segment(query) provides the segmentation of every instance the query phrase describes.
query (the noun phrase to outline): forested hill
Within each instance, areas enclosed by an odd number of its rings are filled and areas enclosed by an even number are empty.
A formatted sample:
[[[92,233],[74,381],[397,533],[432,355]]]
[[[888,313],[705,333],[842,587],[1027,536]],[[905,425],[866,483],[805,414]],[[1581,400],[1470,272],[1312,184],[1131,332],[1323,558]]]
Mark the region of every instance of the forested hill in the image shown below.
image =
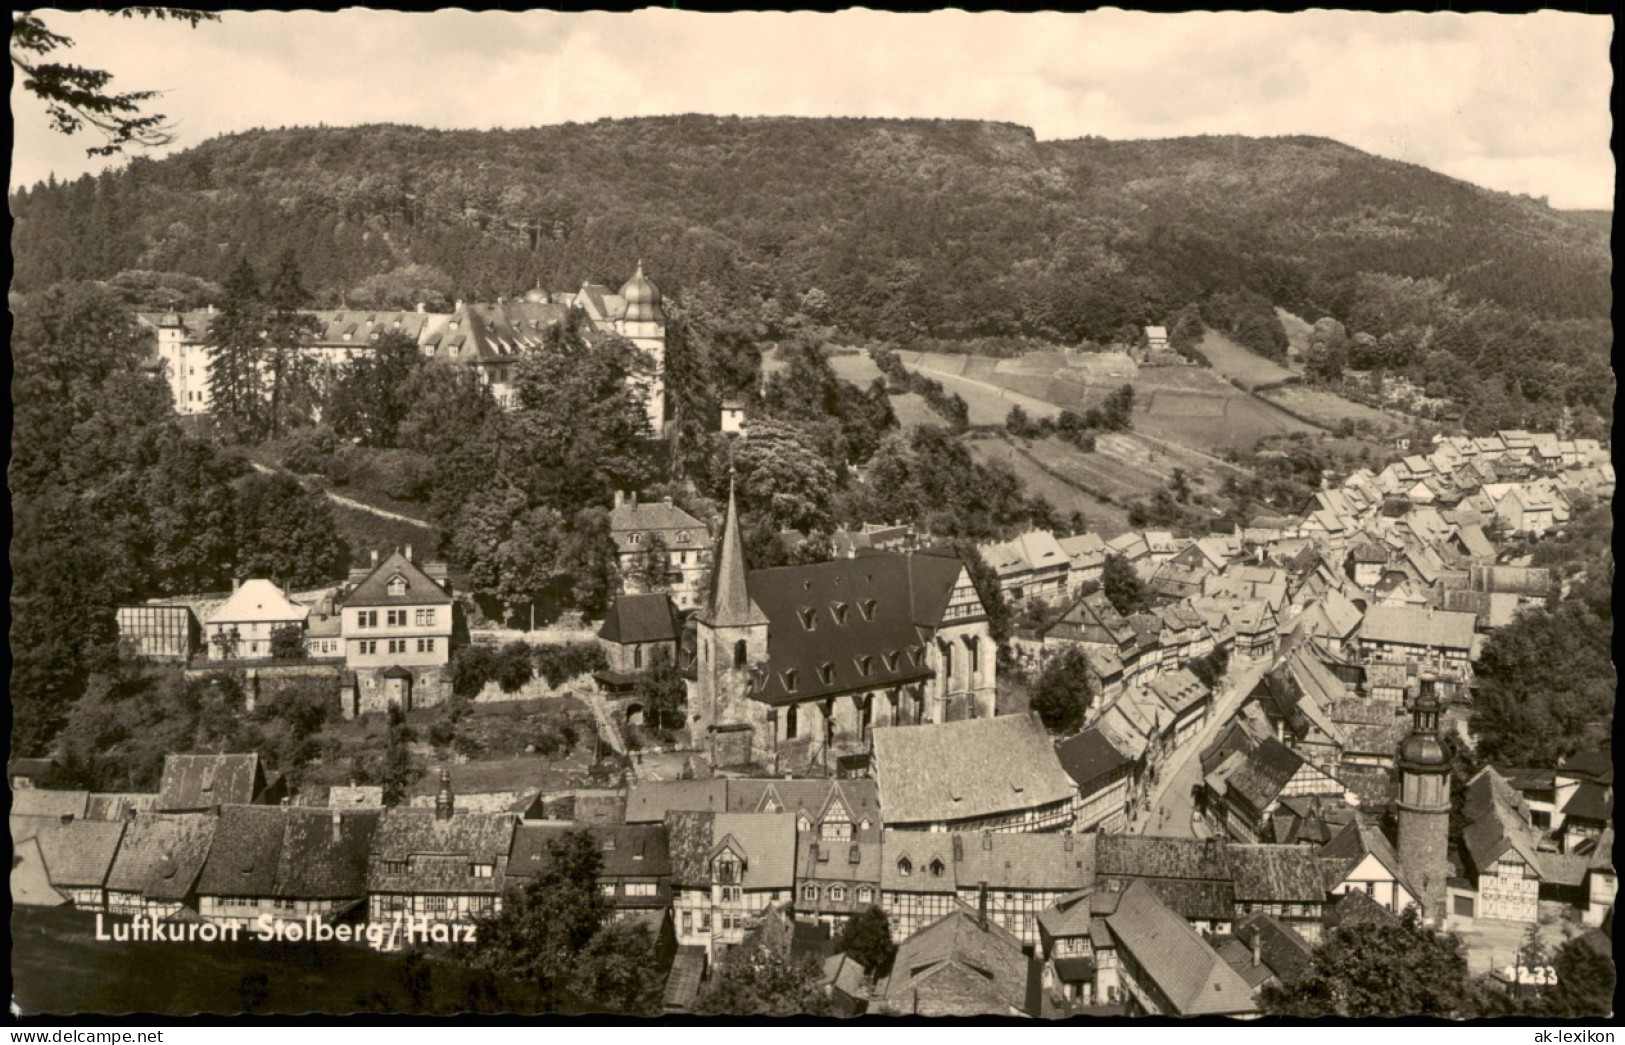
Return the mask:
[[[107,279],[131,270],[183,273],[219,282],[238,253],[268,260],[292,248],[310,286],[328,303],[409,292],[377,276],[412,264],[428,267],[450,296],[494,298],[541,284],[559,290],[589,279],[618,283],[640,256],[661,286],[679,291],[708,282],[725,305],[793,313],[813,287],[828,320],[851,332],[901,340],[1025,334],[1067,341],[1110,338],[1126,324],[1164,321],[1181,306],[1245,291],[1311,319],[1328,314],[1381,338],[1400,318],[1358,314],[1362,272],[1437,279],[1463,305],[1492,300],[1529,322],[1606,321],[1611,305],[1607,225],[1317,138],[1038,141],[1026,127],[962,121],[681,117],[620,120],[511,131],[439,131],[397,126],[256,131],[213,139],[163,161],[138,159],[120,173],[13,193],[15,289],[25,293],[63,279]],[[1606,346],[1595,333],[1558,340]]]

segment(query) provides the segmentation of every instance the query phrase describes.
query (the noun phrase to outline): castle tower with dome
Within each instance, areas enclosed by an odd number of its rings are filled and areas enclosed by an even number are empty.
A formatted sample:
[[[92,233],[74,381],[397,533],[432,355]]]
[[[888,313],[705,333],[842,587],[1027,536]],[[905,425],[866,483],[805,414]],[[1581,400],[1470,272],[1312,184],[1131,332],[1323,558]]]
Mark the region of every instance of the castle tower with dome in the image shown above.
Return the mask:
[[[1448,854],[1451,801],[1450,764],[1438,735],[1440,707],[1432,677],[1421,679],[1421,691],[1413,704],[1413,730],[1400,746],[1398,764],[1401,785],[1398,805],[1397,854],[1403,871],[1417,892],[1423,915],[1430,920],[1441,920],[1445,914],[1446,886],[1451,867]]]
[[[666,325],[661,293],[656,284],[644,275],[640,259],[634,274],[621,288],[620,296],[624,302],[624,312],[614,321],[617,332],[650,355],[655,367],[646,388],[650,427],[657,437],[663,432],[665,416],[664,362]]]

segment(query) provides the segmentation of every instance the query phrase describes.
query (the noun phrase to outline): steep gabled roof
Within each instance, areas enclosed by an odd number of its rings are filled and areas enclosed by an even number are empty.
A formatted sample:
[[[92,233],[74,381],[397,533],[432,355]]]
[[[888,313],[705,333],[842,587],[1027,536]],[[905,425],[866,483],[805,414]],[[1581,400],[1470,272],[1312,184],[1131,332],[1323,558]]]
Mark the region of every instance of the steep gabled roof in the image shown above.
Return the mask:
[[[127,825],[105,885],[109,891],[139,893],[150,900],[182,901],[191,891],[206,860],[217,824],[217,817],[202,815],[140,814]]]
[[[1477,872],[1483,873],[1510,850],[1527,864],[1531,871],[1538,873],[1540,866],[1534,829],[1530,826],[1527,807],[1522,798],[1493,767],[1485,767],[1468,783],[1462,811],[1467,823],[1462,832],[1463,844]]]
[[[879,727],[872,732],[874,774],[888,824],[958,821],[1037,807],[1067,800],[1074,792],[1073,782],[1062,767],[1043,727],[1026,715],[1015,715],[920,726]]]
[[[31,838],[37,840],[51,884],[63,888],[101,887],[105,882],[118,850],[125,828],[124,821],[61,820],[57,817],[21,817],[14,814],[10,819],[13,845]]]
[[[669,595],[664,593],[647,594],[622,594],[615,598],[598,633],[598,637],[608,642],[621,644],[664,642],[676,641],[681,633],[681,624],[678,612]]]
[[[905,940],[899,948],[883,992],[888,1010],[932,1015],[934,988],[940,987],[955,1003],[972,993],[984,995],[987,1014],[1004,1015],[1008,1008],[1038,1016],[1032,1001],[1034,970],[1017,937],[990,920],[984,928],[970,909],[959,904],[954,911]]]
[[[348,607],[367,607],[451,605],[453,600],[449,593],[401,551],[396,550],[382,561],[345,596],[344,605]],[[397,575],[406,583],[405,592],[400,595],[391,595],[388,588]]]
[[[208,624],[303,622],[309,615],[309,608],[291,601],[277,585],[266,579],[250,579],[242,583],[238,588],[208,619]]]
[[[1098,727],[1091,727],[1057,746],[1056,753],[1062,767],[1085,795],[1092,793],[1095,782],[1112,774],[1130,762],[1102,732]]]
[[[275,887],[287,817],[285,809],[275,806],[232,805],[222,808],[219,814],[214,841],[198,879],[199,895],[260,897],[273,895]]]
[[[237,754],[174,754],[166,756],[160,787],[158,808],[165,811],[196,811],[224,805],[246,805],[253,802],[265,785],[257,753]]]
[[[1173,1015],[1231,1014],[1257,1012],[1249,985],[1207,944],[1188,922],[1162,903],[1147,883],[1135,882],[1122,893],[1115,912],[1104,919],[1120,950],[1130,954],[1144,975],[1151,980],[1173,1007]]]

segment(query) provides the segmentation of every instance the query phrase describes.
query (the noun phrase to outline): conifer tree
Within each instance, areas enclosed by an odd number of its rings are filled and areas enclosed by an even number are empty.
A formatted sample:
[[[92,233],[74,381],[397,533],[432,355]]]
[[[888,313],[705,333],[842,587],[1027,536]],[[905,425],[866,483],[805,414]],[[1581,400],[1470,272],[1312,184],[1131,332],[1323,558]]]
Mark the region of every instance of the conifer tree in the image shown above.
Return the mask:
[[[246,258],[240,258],[224,286],[225,295],[220,312],[213,317],[207,336],[210,361],[210,389],[211,409],[217,425],[231,439],[253,439],[262,431],[266,412],[261,364],[265,318],[256,275]]]

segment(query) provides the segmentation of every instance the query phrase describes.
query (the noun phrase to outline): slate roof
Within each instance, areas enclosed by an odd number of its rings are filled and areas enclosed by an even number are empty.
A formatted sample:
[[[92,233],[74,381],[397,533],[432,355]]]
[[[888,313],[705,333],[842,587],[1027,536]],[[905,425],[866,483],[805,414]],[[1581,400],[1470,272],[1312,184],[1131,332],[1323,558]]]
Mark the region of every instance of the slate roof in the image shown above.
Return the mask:
[[[1233,874],[1234,896],[1239,903],[1269,903],[1318,904],[1326,901],[1326,889],[1316,851],[1306,846],[1252,845],[1231,844],[1228,855]]]
[[[1032,716],[1015,715],[920,726],[893,726],[872,730],[874,775],[887,821],[893,824],[952,822],[1033,808],[1069,799],[1075,790],[1042,726]]]
[[[277,873],[276,896],[304,899],[344,899],[363,896],[367,891],[370,854],[374,837],[383,819],[383,809],[338,811],[294,808],[288,811]],[[338,819],[338,832],[334,830],[334,817]]]
[[[797,880],[839,881],[871,884],[878,887],[881,879],[881,867],[883,860],[882,846],[879,840],[846,842],[820,839],[815,831],[798,834],[796,864]]]
[[[1371,607],[1365,615],[1360,632],[1361,640],[1399,644],[1424,646],[1443,649],[1468,650],[1472,648],[1476,621],[1473,614],[1380,604]]]
[[[598,633],[599,639],[618,644],[664,642],[674,642],[680,637],[682,626],[678,612],[669,595],[664,593],[648,594],[622,594],[615,598]]]
[[[400,550],[395,550],[358,582],[344,597],[343,604],[347,607],[450,606],[454,600],[447,590]],[[388,586],[397,574],[406,582],[406,589],[403,595],[389,595]]]
[[[646,546],[642,543],[633,543],[631,534],[659,532],[669,551],[710,551],[711,536],[704,523],[682,509],[664,501],[647,503],[623,502],[612,509],[610,515],[611,534],[620,553],[637,552]],[[687,533],[687,539],[680,539],[679,535]]]
[[[198,878],[197,888],[200,895],[261,897],[273,895],[287,820],[286,810],[276,806],[233,805],[221,808],[211,850]]]
[[[154,793],[91,793],[88,797],[84,819],[97,820],[125,820],[140,812],[156,811],[160,795]]]
[[[11,815],[33,817],[65,817],[84,818],[87,810],[89,793],[85,791],[69,791],[25,788],[12,793]]]
[[[889,829],[884,832],[881,869],[881,887],[884,891],[950,893],[956,890],[953,856],[952,836],[942,832],[898,831]],[[941,877],[931,875],[929,869],[933,861],[939,861],[944,869]],[[905,859],[911,868],[907,875],[902,872],[900,865]]]
[[[1165,673],[1152,681],[1149,687],[1176,717],[1184,715],[1199,707],[1208,695],[1208,690],[1187,667],[1170,673]]]
[[[1070,559],[1073,568],[1085,570],[1099,567],[1103,564],[1106,553],[1106,545],[1099,535],[1094,533],[1086,533],[1057,539],[1059,544]]]
[[[870,778],[788,780],[733,778],[725,781],[726,812],[783,812],[799,818],[804,813],[812,823],[821,823],[825,816],[837,803],[844,808],[856,835],[865,840],[871,836],[878,841],[882,819],[877,782]],[[869,820],[869,836],[865,836],[862,826],[864,820]]]
[[[954,835],[954,873],[957,886],[961,889],[985,882],[991,890],[1031,890],[1062,891],[1079,890],[1095,882],[1096,837],[1094,833],[1075,835],[1068,833],[1001,833],[983,832]]]
[[[1090,897],[1090,890],[1085,889],[1068,894],[1040,912],[1038,919],[1041,930],[1050,939],[1074,936],[1089,936],[1092,920]]]
[[[992,920],[982,929],[974,912],[963,905],[901,943],[883,991],[887,1009],[896,1012],[932,1015],[932,989],[940,984],[955,1001],[968,990],[986,991],[989,1014],[1005,1015],[1002,1005],[1037,1016],[1038,1012],[1035,970],[1017,938]]]
[[[670,812],[721,812],[727,810],[728,782],[725,778],[707,780],[671,781],[635,781],[629,786],[625,818],[627,823],[661,823]]]
[[[1534,829],[1530,826],[1526,806],[1522,798],[1493,767],[1485,767],[1469,782],[1461,811],[1467,823],[1462,832],[1463,843],[1477,872],[1484,873],[1505,853],[1512,850],[1536,873],[1540,867]]]
[[[1306,760],[1290,748],[1270,736],[1264,739],[1255,747],[1244,755],[1242,765],[1228,778],[1228,791],[1243,797],[1255,811],[1261,811],[1279,796],[1282,790]]]
[[[1256,990],[1276,976],[1273,971],[1261,959],[1255,964],[1250,946],[1233,936],[1224,936],[1215,947],[1215,951],[1250,987]]]
[[[602,860],[601,878],[670,877],[672,867],[665,824],[631,825],[595,825],[580,827],[545,823],[516,824],[510,850],[506,873],[510,878],[533,878],[545,872],[550,864],[547,843],[572,830],[587,830],[592,837]]]
[[[1096,865],[1098,874],[1103,877],[1164,878],[1229,881],[1232,873],[1223,843],[1218,841],[1121,834],[1103,834],[1097,838]]]
[[[245,581],[208,619],[208,624],[299,622],[305,621],[310,612],[308,607],[292,602],[276,584],[266,579],[251,579]]]
[[[1090,794],[1093,790],[1091,785],[1131,762],[1097,727],[1091,727],[1057,746],[1056,753],[1062,767],[1076,784],[1081,793]]]
[[[920,630],[940,624],[940,610],[934,618],[917,616],[909,558],[940,559],[891,553],[749,572],[746,579],[749,596],[768,619],[768,664],[749,694],[756,700],[776,706],[859,690],[879,690],[934,677],[925,662],[926,635]],[[939,596],[944,609],[953,582],[950,578]],[[795,670],[793,692],[785,674]]]
[[[200,810],[227,804],[246,805],[255,799],[265,783],[257,753],[240,754],[173,754],[166,756],[160,787],[158,807],[166,811]]]
[[[1400,921],[1398,916],[1360,890],[1349,890],[1324,909],[1322,920],[1323,926],[1329,931],[1339,927],[1350,927],[1366,924],[1397,926]]]
[[[216,817],[199,815],[141,814],[127,824],[104,886],[110,891],[141,893],[147,899],[181,901],[191,892],[209,852],[217,822]]]
[[[1611,822],[1612,805],[1611,789],[1592,781],[1582,781],[1563,808],[1565,819],[1582,819],[1607,823]]]
[[[725,844],[730,844],[744,857],[741,886],[753,890],[789,890],[793,887],[796,855],[796,825],[794,817],[764,813],[719,813],[671,812],[665,820],[673,886],[681,887],[705,887],[711,884],[711,860]]]
[[[107,878],[125,830],[124,821],[73,820],[65,823],[56,817],[22,817],[14,814],[9,820],[14,845],[29,839],[36,839],[52,885],[65,888],[102,886]]]
[[[662,1005],[666,1011],[689,1011],[699,991],[706,963],[706,948],[699,946],[680,946],[674,958],[667,979]]]
[[[1605,784],[1611,784],[1613,777],[1613,766],[1611,749],[1606,747],[1576,753],[1564,760],[1559,768],[1555,771],[1555,775]]]
[[[713,849],[732,838],[743,850],[745,864],[742,874],[742,885],[748,889],[777,889],[788,890],[793,887],[796,850],[796,823],[792,817],[763,813],[718,813],[712,821],[712,841]]]
[[[1115,913],[1106,917],[1106,923],[1120,950],[1131,956],[1145,976],[1151,980],[1174,1008],[1173,1016],[1256,1012],[1250,986],[1217,954],[1185,920],[1160,901],[1148,884],[1138,881],[1124,890]]]
[[[446,820],[437,820],[433,809],[395,807],[386,810],[372,839],[367,883],[369,892],[404,893],[493,894],[501,891],[515,822],[511,813],[457,814]],[[474,877],[473,863],[493,865],[492,877]],[[408,866],[400,872],[387,869],[387,862],[408,862]]]
[[[1250,949],[1256,940],[1262,962],[1286,985],[1291,986],[1309,977],[1313,969],[1313,948],[1295,929],[1268,913],[1257,913],[1244,918],[1235,926],[1235,937]]]

